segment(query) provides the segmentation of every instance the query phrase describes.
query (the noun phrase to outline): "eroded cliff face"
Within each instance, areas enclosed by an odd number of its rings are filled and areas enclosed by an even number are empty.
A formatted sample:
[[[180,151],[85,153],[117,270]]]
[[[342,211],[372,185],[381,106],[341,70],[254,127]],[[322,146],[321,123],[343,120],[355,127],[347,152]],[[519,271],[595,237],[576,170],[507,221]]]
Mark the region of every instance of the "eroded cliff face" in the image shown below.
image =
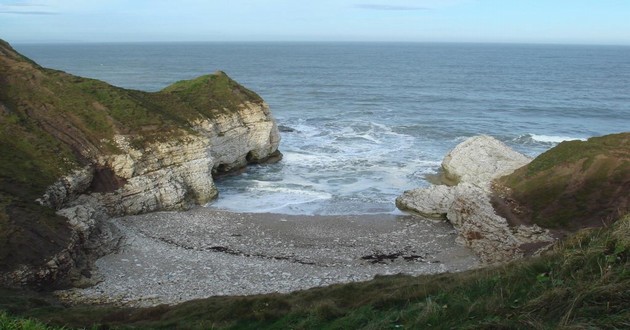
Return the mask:
[[[39,202],[58,210],[57,214],[66,217],[73,230],[73,236],[68,247],[52,257],[45,265],[35,268],[24,266],[4,277],[12,282],[21,283],[35,282],[41,279],[55,279],[71,275],[72,285],[83,285],[92,283],[99,279],[84,276],[92,261],[115,248],[121,237],[106,223],[109,217],[143,213],[162,210],[180,210],[209,202],[217,196],[218,192],[213,181],[213,175],[219,171],[233,171],[253,162],[263,162],[270,159],[278,160],[281,155],[278,150],[280,140],[277,127],[266,104],[242,104],[239,111],[211,120],[205,120],[194,123],[195,132],[162,142],[155,142],[143,148],[134,148],[125,136],[116,136],[114,140],[121,152],[113,155],[100,155],[93,164],[62,178],[48,189]],[[121,185],[109,192],[91,192],[98,174],[107,168]]]
[[[121,236],[107,224],[110,217],[164,210],[179,210],[208,202],[218,195],[212,176],[240,169],[250,163],[260,163],[280,160],[278,129],[266,103],[257,95],[232,80],[222,72],[176,83],[157,93],[148,93],[118,88],[99,81],[77,77],[58,71],[43,68],[14,51],[8,44],[0,41],[0,67],[5,73],[0,79],[1,152],[4,156],[0,168],[0,185],[3,201],[0,205],[0,236],[8,235],[0,255],[0,285],[51,287],[57,285],[81,285],[93,282],[90,270],[91,261],[116,247]],[[42,248],[19,250],[20,246],[28,246],[30,240],[43,241]],[[53,216],[45,208],[57,210]]]
[[[507,220],[496,213],[491,203],[492,181],[510,173],[530,162],[529,158],[511,149],[499,141],[489,136],[477,136],[466,140],[454,148],[443,160],[442,169],[447,180],[455,185],[436,185],[404,192],[396,201],[398,208],[420,214],[425,217],[437,219],[446,219],[452,223],[458,233],[458,241],[472,249],[483,262],[490,263],[504,262],[519,258],[534,250],[550,244],[554,241],[548,231],[537,226],[510,226]]]
[[[182,209],[194,204],[204,204],[215,198],[218,193],[213,181],[213,174],[236,170],[254,162],[260,162],[279,157],[278,146],[280,140],[278,130],[266,104],[246,103],[239,107],[238,111],[223,115],[213,120],[204,120],[193,123],[195,134],[181,136],[169,141],[154,143],[143,149],[132,148],[124,136],[118,136],[115,141],[123,153],[100,157],[99,164],[111,169],[114,175],[125,180],[126,184],[114,192],[104,195],[102,199],[111,215],[122,215],[142,213],[160,210]]]

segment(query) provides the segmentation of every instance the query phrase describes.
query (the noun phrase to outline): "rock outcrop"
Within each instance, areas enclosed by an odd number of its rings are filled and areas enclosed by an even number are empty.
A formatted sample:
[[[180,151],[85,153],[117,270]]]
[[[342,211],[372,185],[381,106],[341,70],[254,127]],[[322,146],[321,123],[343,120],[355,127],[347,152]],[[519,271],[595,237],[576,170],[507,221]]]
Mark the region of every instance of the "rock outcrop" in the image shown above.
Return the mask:
[[[477,136],[468,139],[458,145],[446,155],[442,162],[442,167],[444,175],[450,182],[458,183],[459,182],[473,184],[483,189],[490,188],[489,183],[494,179],[508,174],[530,162],[531,159],[515,151],[496,139],[489,136]]]
[[[545,245],[553,241],[548,232],[536,226],[511,227],[505,218],[497,215],[491,203],[492,181],[511,172],[529,163],[530,159],[523,155],[514,151],[499,141],[489,136],[477,136],[469,139],[454,148],[445,158],[442,164],[445,179],[457,183],[452,186],[438,185],[407,191],[396,200],[396,205],[402,210],[410,211],[433,219],[447,219],[453,224],[459,235],[458,241],[474,250],[482,261],[488,263],[503,262],[522,257],[526,252],[539,245]]]
[[[212,176],[237,170],[249,164],[280,160],[279,131],[266,103],[257,95],[235,82],[222,72],[176,83],[157,93],[148,93],[118,88],[99,81],[77,77],[58,71],[43,68],[13,50],[7,43],[0,41],[0,116],[1,122],[0,151],[3,155],[0,171],[0,237],[9,237],[2,244],[0,256],[0,285],[51,287],[56,285],[90,283],[90,262],[115,247],[120,236],[106,223],[109,217],[163,210],[178,210],[206,203],[218,195]],[[30,240],[41,241],[41,247],[19,250]]]

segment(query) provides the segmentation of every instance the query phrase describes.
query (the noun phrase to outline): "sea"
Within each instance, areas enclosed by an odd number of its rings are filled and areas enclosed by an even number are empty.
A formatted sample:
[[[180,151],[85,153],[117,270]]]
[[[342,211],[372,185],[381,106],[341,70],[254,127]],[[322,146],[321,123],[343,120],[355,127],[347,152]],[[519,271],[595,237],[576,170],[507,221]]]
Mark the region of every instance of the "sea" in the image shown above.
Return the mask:
[[[221,70],[265,99],[281,128],[283,160],[277,164],[252,166],[244,173],[215,180],[221,195],[206,207],[243,212],[267,212],[305,215],[398,214],[394,199],[406,190],[429,185],[428,177],[436,173],[445,154],[466,138],[481,134],[491,135],[524,154],[534,157],[563,141],[581,139],[630,130],[630,47],[612,46],[419,43],[88,43],[84,44],[14,44],[16,49],[42,65],[82,76],[99,79],[120,87],[155,92],[175,82]]]

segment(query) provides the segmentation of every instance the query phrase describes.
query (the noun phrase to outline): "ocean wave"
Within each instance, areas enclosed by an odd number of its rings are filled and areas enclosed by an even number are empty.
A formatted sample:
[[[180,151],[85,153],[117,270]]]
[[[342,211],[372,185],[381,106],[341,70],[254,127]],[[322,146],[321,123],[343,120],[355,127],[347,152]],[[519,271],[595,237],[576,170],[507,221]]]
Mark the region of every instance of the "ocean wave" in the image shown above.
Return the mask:
[[[533,143],[550,144],[556,144],[560,143],[564,141],[571,141],[575,140],[586,141],[587,138],[578,137],[574,137],[555,135],[547,135],[531,134],[527,134],[521,135],[514,140],[515,142],[520,143],[529,144]]]
[[[586,138],[570,137],[564,136],[560,136],[540,135],[532,134],[531,137],[533,140],[541,142],[554,143],[559,143],[565,141],[570,141],[575,140],[586,141]]]
[[[329,155],[327,155],[322,153],[318,154],[309,154],[302,152],[283,151],[283,162],[290,164],[298,164],[302,166],[306,166],[309,164],[313,164],[317,165],[328,164],[339,161],[337,159]]]
[[[248,188],[247,191],[238,193],[229,193],[220,195],[218,199],[206,205],[209,207],[248,213],[281,212],[293,206],[311,203],[324,200],[328,200],[333,197],[330,193],[283,187],[271,187],[266,187]]]
[[[454,142],[460,143],[468,139],[469,138],[471,137],[469,136],[457,136],[453,138],[452,137],[451,141]]]

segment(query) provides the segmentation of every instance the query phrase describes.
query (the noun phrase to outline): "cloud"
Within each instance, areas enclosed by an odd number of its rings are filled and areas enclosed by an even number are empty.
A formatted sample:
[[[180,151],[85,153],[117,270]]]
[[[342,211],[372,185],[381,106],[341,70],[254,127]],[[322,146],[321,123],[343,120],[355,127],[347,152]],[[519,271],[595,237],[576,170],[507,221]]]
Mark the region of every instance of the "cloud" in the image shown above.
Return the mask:
[[[59,13],[50,9],[48,6],[35,3],[25,2],[17,2],[9,4],[0,4],[0,14],[30,15],[56,15]]]
[[[355,8],[371,10],[394,11],[410,11],[431,10],[427,7],[413,6],[396,5],[376,4],[355,4],[354,6]]]

